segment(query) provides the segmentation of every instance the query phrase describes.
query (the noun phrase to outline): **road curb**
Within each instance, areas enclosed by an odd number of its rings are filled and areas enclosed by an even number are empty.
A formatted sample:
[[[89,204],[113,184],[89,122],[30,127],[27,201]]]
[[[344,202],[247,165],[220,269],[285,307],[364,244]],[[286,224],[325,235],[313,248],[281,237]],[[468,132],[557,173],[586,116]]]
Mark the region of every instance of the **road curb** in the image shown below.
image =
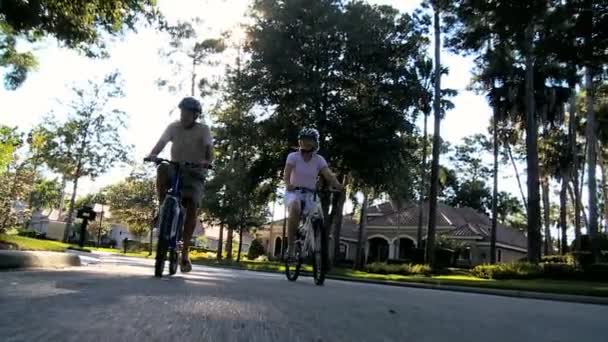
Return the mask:
[[[33,251],[0,250],[0,269],[13,269],[36,268],[60,268],[74,266],[81,266],[80,258],[75,254],[56,252]]]
[[[587,304],[608,305],[608,298],[601,297],[561,294],[539,292],[515,290],[499,289],[484,288],[464,286],[432,284],[408,282],[385,281],[349,278],[338,276],[328,275],[327,279],[337,280],[351,282],[390,286],[417,288],[447,291],[482,294],[509,297],[544,300],[568,302]]]
[[[608,297],[602,297],[575,295],[516,290],[500,289],[484,288],[469,286],[464,286],[407,282],[361,279],[331,275],[326,275],[326,279],[358,283],[399,287],[404,287],[426,289],[479,294],[492,295],[507,297],[546,300],[587,304],[608,305]],[[255,272],[282,274],[283,272],[272,271],[268,270],[259,270],[247,269],[234,266],[222,265],[213,265],[202,263],[194,263],[202,266],[231,269]],[[312,273],[306,272],[301,272],[301,276],[312,277]]]

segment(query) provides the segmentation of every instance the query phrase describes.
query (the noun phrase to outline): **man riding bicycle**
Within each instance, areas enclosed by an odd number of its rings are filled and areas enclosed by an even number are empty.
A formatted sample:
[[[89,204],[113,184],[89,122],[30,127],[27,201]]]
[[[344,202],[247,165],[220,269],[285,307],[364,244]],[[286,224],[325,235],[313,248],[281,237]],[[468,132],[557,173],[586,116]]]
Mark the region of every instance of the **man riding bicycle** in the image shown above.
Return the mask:
[[[325,159],[317,153],[320,143],[320,137],[318,131],[313,128],[303,128],[298,135],[299,151],[290,153],[287,158],[284,173],[284,179],[286,186],[285,205],[288,211],[288,252],[290,257],[293,257],[294,245],[296,232],[303,209],[306,211],[313,207],[313,197],[316,187],[316,181],[320,172],[329,183],[333,187],[340,191],[343,187],[329,168]],[[300,207],[304,202],[304,208]],[[303,188],[303,191],[296,191]]]
[[[186,97],[179,102],[180,120],[172,123],[168,126],[146,159],[154,160],[164,148],[168,142],[172,142],[171,151],[171,160],[177,162],[188,162],[200,166],[190,166],[182,169],[182,203],[186,211],[184,226],[182,257],[180,264],[180,272],[189,272],[192,268],[188,253],[191,239],[195,228],[198,211],[201,203],[206,172],[206,167],[213,162],[213,142],[209,127],[203,123],[196,122],[202,113],[202,107],[199,101],[192,97]],[[157,170],[157,190],[159,198],[159,204],[163,202],[171,183],[175,170],[170,164],[160,164]]]

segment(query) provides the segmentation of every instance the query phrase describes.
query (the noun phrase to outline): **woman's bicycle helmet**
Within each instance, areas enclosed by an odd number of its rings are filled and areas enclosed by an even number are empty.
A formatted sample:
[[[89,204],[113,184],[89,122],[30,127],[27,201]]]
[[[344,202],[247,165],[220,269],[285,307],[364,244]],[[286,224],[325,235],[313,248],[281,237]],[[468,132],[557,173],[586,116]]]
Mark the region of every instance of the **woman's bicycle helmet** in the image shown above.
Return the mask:
[[[298,140],[306,138],[311,139],[315,142],[315,146],[314,150],[317,151],[319,150],[320,142],[320,137],[319,133],[316,129],[312,128],[303,128],[300,132],[298,136]]]

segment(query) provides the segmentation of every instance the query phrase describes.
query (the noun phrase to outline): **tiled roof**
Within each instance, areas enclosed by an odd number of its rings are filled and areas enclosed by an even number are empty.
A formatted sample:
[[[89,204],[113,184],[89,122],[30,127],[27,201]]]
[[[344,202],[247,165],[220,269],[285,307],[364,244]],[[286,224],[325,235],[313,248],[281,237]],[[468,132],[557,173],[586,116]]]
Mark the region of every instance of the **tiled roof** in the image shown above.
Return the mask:
[[[485,241],[489,241],[491,226],[491,221],[488,216],[471,208],[457,208],[451,207],[442,203],[438,203],[437,212],[437,225],[441,227],[454,227],[454,229],[445,233],[448,236],[461,237],[478,236]],[[375,215],[368,217],[368,226],[382,226],[393,227],[397,226],[410,227],[417,227],[419,218],[420,208],[416,203],[409,203],[398,213],[393,205],[388,202],[371,207],[369,211]],[[506,244],[522,248],[527,248],[527,240],[524,233],[510,227],[498,223],[497,228],[497,241]],[[358,234],[358,224],[353,218],[353,214],[345,215],[341,233],[341,237],[352,238],[357,238]],[[428,226],[428,203],[424,203],[422,207],[422,223],[424,227]]]

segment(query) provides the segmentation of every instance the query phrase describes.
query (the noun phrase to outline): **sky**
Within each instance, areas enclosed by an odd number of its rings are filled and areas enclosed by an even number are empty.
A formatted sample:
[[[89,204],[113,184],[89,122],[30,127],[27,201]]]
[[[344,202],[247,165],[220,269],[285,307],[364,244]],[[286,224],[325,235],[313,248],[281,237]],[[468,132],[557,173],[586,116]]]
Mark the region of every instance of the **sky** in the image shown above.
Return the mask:
[[[71,99],[70,86],[101,76],[115,69],[119,69],[125,81],[126,96],[122,101],[123,108],[129,115],[128,129],[124,135],[124,142],[135,145],[134,156],[138,160],[148,153],[166,126],[177,117],[177,113],[170,114],[180,99],[187,94],[172,94],[158,88],[154,81],[160,77],[171,75],[171,69],[166,60],[159,56],[158,50],[167,46],[168,37],[149,28],[142,28],[136,33],[127,33],[123,38],[115,39],[109,44],[111,57],[104,60],[88,59],[73,51],[60,47],[55,40],[49,39],[34,46],[29,45],[19,46],[23,49],[34,49],[39,61],[39,68],[30,74],[24,84],[15,91],[0,90],[0,124],[16,126],[25,132],[41,121],[51,110],[61,108],[60,103]],[[460,92],[453,100],[456,108],[447,114],[441,125],[441,136],[452,144],[458,144],[463,137],[477,133],[487,133],[491,111],[484,97],[466,90],[471,78],[472,60],[443,51],[441,62],[449,68],[449,74],[442,79],[442,87],[456,89]],[[159,0],[159,8],[170,21],[187,20],[196,16],[202,18],[205,37],[216,37],[220,32],[233,29],[246,20],[246,13],[250,2],[242,0]],[[78,194],[85,194],[120,180],[129,173],[131,166],[113,168],[96,180],[84,179],[79,183]],[[501,166],[499,184],[501,190],[508,191],[518,198],[520,197],[511,167]],[[374,4],[390,5],[402,11],[410,12],[419,6],[419,0],[369,0]],[[215,71],[220,73],[226,65],[232,63],[233,58],[225,58]],[[429,130],[433,127],[432,117],[429,121]],[[281,210],[277,210],[275,217],[281,216]],[[429,47],[429,57],[434,54]],[[58,110],[57,117],[63,116]],[[520,164],[519,169],[523,170],[524,166]],[[522,180],[525,186],[525,173]]]

